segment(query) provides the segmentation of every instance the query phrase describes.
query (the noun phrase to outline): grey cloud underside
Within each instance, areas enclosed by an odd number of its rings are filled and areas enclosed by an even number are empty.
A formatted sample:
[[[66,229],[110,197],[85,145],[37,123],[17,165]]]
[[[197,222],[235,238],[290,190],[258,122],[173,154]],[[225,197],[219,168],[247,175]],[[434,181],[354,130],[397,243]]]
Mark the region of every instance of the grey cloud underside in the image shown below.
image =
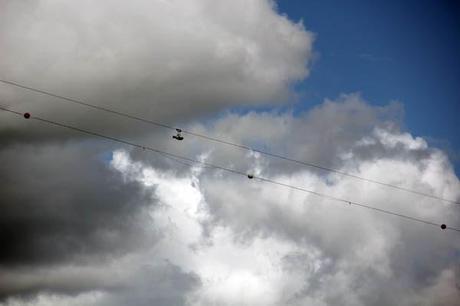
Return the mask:
[[[179,267],[167,262],[158,262],[142,265],[137,264],[133,266],[128,262],[123,262],[123,267],[110,266],[110,271],[107,266],[103,268],[93,265],[74,268],[70,266],[62,268],[51,267],[29,271],[16,271],[10,274],[4,273],[9,283],[7,284],[12,290],[7,303],[26,304],[30,301],[33,305],[35,299],[45,296],[54,296],[57,300],[46,302],[46,305],[63,304],[72,305],[69,299],[76,305],[120,306],[129,304],[134,305],[185,305],[187,294],[201,286],[200,280],[194,273],[186,272]],[[29,289],[21,292],[13,286],[21,286]],[[90,296],[89,300],[85,300],[85,296]]]
[[[186,273],[176,266],[166,263],[166,264],[152,267],[150,266],[142,267],[142,271],[137,271],[136,275],[129,282],[125,287],[120,290],[114,291],[114,293],[102,301],[101,305],[113,306],[132,305],[144,306],[157,305],[186,305],[186,295],[201,286],[201,282],[198,276],[192,273]]]
[[[344,154],[352,150],[355,158],[358,162],[377,160],[383,158],[394,158],[402,160],[416,158],[421,159],[429,157],[429,150],[412,150],[409,156],[407,151],[401,143],[393,147],[387,147],[377,141],[362,147],[356,146],[355,142],[372,134],[374,128],[381,128],[391,131],[399,132],[403,114],[403,108],[401,104],[395,102],[383,107],[371,107],[357,93],[343,96],[334,101],[327,101],[323,104],[309,111],[295,115],[291,113],[281,113],[277,111],[261,113],[257,112],[250,112],[242,116],[230,113],[221,120],[214,121],[211,125],[205,126],[198,124],[189,127],[195,132],[284,156],[294,159],[336,169],[342,168],[344,164],[352,162],[349,158],[344,158]],[[212,152],[208,161],[232,167],[242,171],[253,171],[258,163],[263,169],[263,174],[270,175],[284,172],[289,173],[308,170],[328,177],[329,173],[318,169],[297,164],[273,157],[256,154],[235,147],[218,144],[190,136],[183,141],[189,150]],[[257,163],[258,156],[262,157]]]

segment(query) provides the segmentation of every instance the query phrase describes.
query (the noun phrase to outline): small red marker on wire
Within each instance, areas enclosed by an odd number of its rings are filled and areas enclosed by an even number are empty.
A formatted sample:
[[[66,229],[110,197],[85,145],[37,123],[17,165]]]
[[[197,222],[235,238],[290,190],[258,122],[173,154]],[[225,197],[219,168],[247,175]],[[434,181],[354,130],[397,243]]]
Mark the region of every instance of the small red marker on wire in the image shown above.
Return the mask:
[[[25,112],[27,113],[23,113],[25,114],[23,115],[25,119],[29,119],[31,115],[29,114],[31,113]]]

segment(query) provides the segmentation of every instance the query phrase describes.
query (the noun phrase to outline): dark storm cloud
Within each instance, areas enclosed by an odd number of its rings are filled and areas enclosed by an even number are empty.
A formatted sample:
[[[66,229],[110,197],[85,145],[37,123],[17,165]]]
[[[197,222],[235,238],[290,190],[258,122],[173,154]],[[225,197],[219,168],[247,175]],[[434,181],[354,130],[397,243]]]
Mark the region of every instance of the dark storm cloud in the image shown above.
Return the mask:
[[[116,256],[140,246],[146,237],[143,226],[149,222],[144,210],[154,201],[149,193],[136,183],[126,182],[103,161],[103,150],[97,150],[89,143],[68,143],[64,145],[13,145],[2,149],[0,156],[2,162],[0,166],[1,180],[0,190],[2,207],[0,218],[0,241],[3,249],[0,255],[0,268],[12,268],[50,266],[65,263],[82,263],[101,260],[107,256]],[[6,293],[0,288],[1,294],[4,298]]]

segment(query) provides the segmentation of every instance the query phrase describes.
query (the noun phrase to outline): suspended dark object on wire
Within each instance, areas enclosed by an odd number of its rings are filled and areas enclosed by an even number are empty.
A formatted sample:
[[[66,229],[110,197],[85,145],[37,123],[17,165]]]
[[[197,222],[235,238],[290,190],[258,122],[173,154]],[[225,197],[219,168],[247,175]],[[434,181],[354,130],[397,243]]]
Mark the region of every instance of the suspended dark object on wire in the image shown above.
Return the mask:
[[[23,115],[25,119],[29,119],[31,115],[29,114],[31,113],[25,112],[27,113],[23,113],[25,114]]]
[[[181,134],[182,130],[178,128],[176,130],[177,134],[171,137],[179,141],[183,140],[184,139],[182,135]]]

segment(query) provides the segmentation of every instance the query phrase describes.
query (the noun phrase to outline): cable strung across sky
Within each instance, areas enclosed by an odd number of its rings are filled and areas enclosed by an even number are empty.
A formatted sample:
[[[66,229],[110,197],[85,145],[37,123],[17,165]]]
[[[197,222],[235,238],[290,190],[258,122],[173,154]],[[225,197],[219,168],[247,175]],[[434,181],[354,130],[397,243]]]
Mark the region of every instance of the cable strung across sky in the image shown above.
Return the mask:
[[[144,118],[134,115],[119,111],[89,103],[79,100],[52,93],[51,92],[24,85],[16,82],[0,79],[2,83],[53,97],[65,101],[76,104],[117,115],[163,128],[182,132],[184,134],[194,136],[214,142],[234,147],[245,150],[256,152],[265,155],[301,165],[326,171],[353,178],[359,180],[407,192],[421,196],[430,198],[457,205],[460,205],[460,202],[419,191],[367,178],[356,175],[320,165],[310,162],[297,160],[292,158],[262,150],[257,149],[241,144],[227,141],[206,135],[184,130],[170,125]]]
[[[187,157],[160,150],[154,148],[146,145],[142,145],[118,138],[102,134],[81,128],[54,121],[39,117],[33,116],[29,113],[22,113],[4,107],[0,107],[1,110],[24,117],[26,119],[32,119],[44,123],[60,127],[105,139],[115,142],[150,151],[171,159],[177,161],[177,159],[184,161],[202,165],[207,167],[225,171],[251,179],[255,179],[264,182],[311,194],[320,197],[340,202],[352,206],[368,209],[377,212],[428,225],[439,227],[443,230],[450,230],[460,232],[460,228],[450,227],[445,224],[441,224],[391,211],[333,196],[321,193],[300,187],[287,184],[267,178],[262,177],[236,170]]]

